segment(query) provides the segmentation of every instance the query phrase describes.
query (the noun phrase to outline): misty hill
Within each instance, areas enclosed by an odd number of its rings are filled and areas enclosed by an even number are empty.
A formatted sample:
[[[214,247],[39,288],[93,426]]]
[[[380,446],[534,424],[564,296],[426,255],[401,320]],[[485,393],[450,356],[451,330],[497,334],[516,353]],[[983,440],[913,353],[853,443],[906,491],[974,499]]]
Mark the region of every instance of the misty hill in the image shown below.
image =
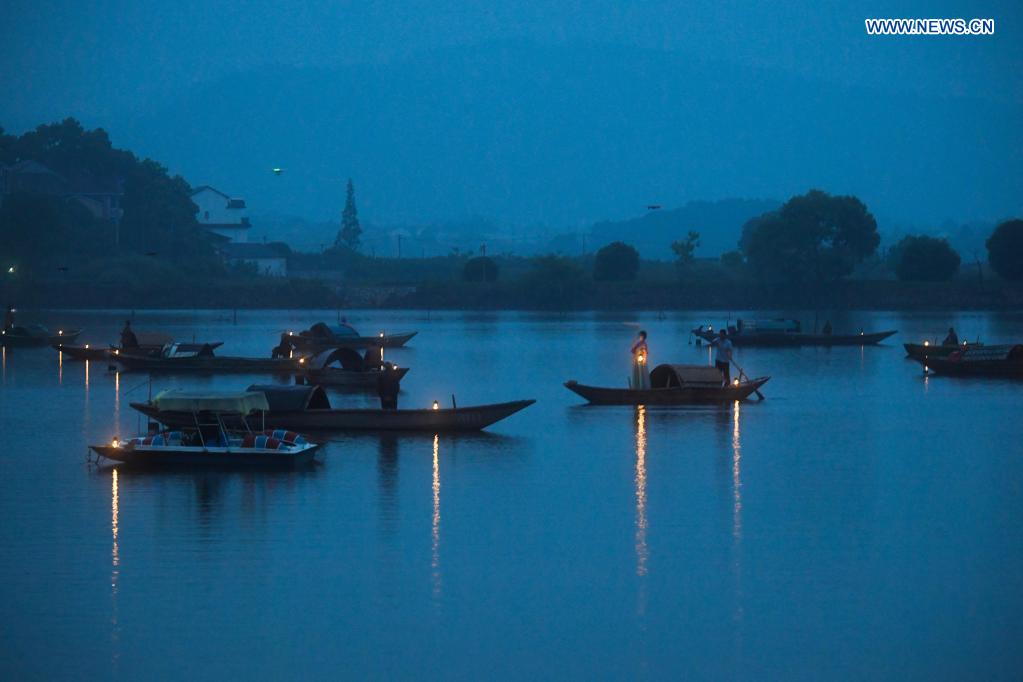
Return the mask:
[[[184,174],[193,184],[209,183],[246,198],[252,209],[327,221],[340,214],[346,178],[355,178],[362,218],[381,224],[425,224],[480,215],[515,224],[542,223],[563,234],[589,222],[637,215],[650,202],[675,207],[691,200],[742,196],[786,198],[814,187],[861,197],[879,219],[939,224],[943,220],[997,219],[1018,212],[1023,183],[1023,104],[908,96],[810,81],[782,74],[679,54],[618,47],[561,48],[494,44],[429,52],[409,60],[331,68],[268,67],[190,88],[172,101],[112,126],[112,134]],[[274,165],[285,168],[279,177],[269,171]]]
[[[591,234],[592,247],[597,248],[612,241],[620,240],[635,246],[645,258],[670,260],[674,257],[670,249],[671,242],[684,238],[691,229],[700,233],[700,245],[697,251],[697,256],[718,256],[724,252],[736,249],[743,224],[751,218],[776,209],[780,206],[780,202],[767,200],[731,199],[714,202],[693,201],[678,209],[652,211],[641,217],[617,222],[604,221],[594,224]]]

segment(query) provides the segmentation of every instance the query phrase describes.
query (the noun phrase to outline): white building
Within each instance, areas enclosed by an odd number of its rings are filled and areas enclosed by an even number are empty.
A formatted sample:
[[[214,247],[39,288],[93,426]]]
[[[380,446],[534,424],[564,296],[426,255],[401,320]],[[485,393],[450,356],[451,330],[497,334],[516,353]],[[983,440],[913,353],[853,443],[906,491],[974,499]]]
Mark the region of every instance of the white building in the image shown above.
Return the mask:
[[[198,206],[197,219],[200,225],[221,236],[226,238],[232,242],[243,243],[248,242],[248,231],[251,227],[248,219],[246,205],[244,199],[231,197],[208,185],[204,185],[193,189],[191,199]]]

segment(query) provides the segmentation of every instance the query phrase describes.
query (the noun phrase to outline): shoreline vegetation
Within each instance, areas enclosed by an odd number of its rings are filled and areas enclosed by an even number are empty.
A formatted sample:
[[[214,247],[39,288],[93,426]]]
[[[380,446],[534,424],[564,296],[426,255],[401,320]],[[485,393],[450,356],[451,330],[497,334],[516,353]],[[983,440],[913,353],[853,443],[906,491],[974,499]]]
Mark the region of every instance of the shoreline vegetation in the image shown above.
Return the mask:
[[[348,181],[335,243],[317,253],[298,252],[279,242],[257,245],[286,267],[260,274],[256,262],[227,256],[226,241],[198,223],[191,185],[156,162],[113,147],[104,130],[87,131],[72,118],[16,136],[0,134],[0,303],[20,308],[181,309],[367,309],[584,311],[589,310],[766,310],[782,308],[900,310],[1023,310],[1023,220],[1009,219],[997,226],[986,243],[987,254],[971,253],[965,263],[946,239],[912,234],[883,250],[876,220],[861,200],[813,189],[744,222],[736,248],[713,258],[697,258],[701,225],[683,225],[661,259],[643,259],[634,245],[615,240],[583,255],[552,254],[528,256],[454,250],[448,255],[416,258],[389,258],[366,254],[352,180]]]

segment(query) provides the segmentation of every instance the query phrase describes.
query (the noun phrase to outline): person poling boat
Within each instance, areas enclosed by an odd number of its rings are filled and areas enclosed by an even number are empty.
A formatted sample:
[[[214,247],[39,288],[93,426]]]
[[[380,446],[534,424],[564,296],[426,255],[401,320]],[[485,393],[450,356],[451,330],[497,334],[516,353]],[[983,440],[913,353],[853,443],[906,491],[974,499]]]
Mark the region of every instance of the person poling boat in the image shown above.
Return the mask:
[[[945,338],[942,343],[943,346],[959,346],[959,341],[958,336],[953,326],[948,329],[948,334]]]
[[[710,345],[715,346],[716,350],[715,366],[722,374],[724,386],[730,384],[730,367],[733,361],[732,355],[733,347],[725,329],[720,329],[718,337],[710,341]]]
[[[632,366],[632,371],[630,379],[630,388],[637,390],[645,390],[650,388],[650,381],[648,361],[647,331],[640,330],[637,338],[632,345],[630,351],[633,357]]]

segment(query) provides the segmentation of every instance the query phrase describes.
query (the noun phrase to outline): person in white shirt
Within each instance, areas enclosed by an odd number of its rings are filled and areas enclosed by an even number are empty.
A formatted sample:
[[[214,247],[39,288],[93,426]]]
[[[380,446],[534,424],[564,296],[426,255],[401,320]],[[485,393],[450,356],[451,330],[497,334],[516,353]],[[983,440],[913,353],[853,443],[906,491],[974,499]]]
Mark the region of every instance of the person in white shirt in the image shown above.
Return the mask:
[[[728,339],[726,329],[720,329],[718,338],[714,339],[710,344],[716,346],[716,353],[715,366],[722,373],[725,386],[730,383],[730,367],[732,359],[732,353],[733,347],[732,342]]]

